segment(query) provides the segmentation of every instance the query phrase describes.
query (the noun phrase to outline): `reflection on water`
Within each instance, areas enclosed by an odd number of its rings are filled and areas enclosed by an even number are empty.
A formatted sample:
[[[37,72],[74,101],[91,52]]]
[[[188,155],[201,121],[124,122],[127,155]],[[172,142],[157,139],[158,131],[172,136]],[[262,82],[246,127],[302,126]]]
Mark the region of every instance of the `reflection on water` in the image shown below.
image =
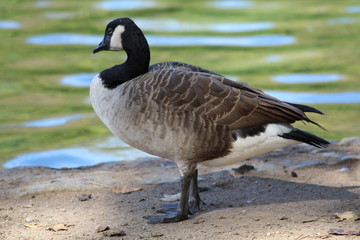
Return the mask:
[[[278,62],[282,60],[282,57],[278,55],[270,55],[268,56],[267,56],[263,59],[267,62]]]
[[[249,1],[245,0],[218,0],[218,1],[211,2],[209,6],[212,7],[220,9],[246,9],[251,8],[253,7],[253,3]]]
[[[98,8],[105,10],[131,10],[149,8],[153,8],[157,6],[156,2],[151,0],[142,1],[140,0],[127,0],[117,1],[114,0],[110,1],[104,1],[96,4],[95,7]]]
[[[16,29],[21,27],[21,24],[19,22],[7,20],[0,20],[0,29]]]
[[[139,18],[134,20],[141,29],[145,31],[157,31],[180,32],[191,32],[202,31],[225,32],[240,32],[257,31],[269,29],[273,28],[274,24],[270,22],[256,22],[238,23],[234,22],[222,23],[192,23],[180,22],[175,19],[151,19]]]
[[[90,166],[98,164],[102,162],[117,161],[118,158],[110,154],[90,152],[89,150],[82,148],[70,148],[66,149],[61,149],[45,151],[41,152],[37,152],[22,154],[7,162],[3,166],[6,168],[10,168],[20,166],[41,166],[55,168],[73,168],[83,166]]]
[[[356,19],[351,17],[341,17],[337,18],[329,19],[328,22],[330,24],[348,24],[356,22]]]
[[[100,163],[114,161],[133,160],[138,158],[151,157],[156,157],[131,147],[115,137],[109,137],[102,142],[93,144],[92,146],[84,148],[75,148],[59,149],[22,154],[10,160],[3,165],[6,168],[10,168],[20,166],[41,166],[55,168],[74,168],[82,166],[92,166]]]
[[[71,14],[67,12],[45,12],[43,16],[48,19],[66,19],[71,17]]]
[[[360,92],[344,92],[326,93],[304,92],[292,92],[274,91],[265,91],[266,93],[279,99],[283,101],[295,103],[314,104],[327,104],[348,103],[360,103]]]
[[[155,46],[227,46],[250,47],[259,47],[274,46],[291,44],[295,42],[295,38],[290,36],[282,35],[264,35],[244,36],[240,37],[234,36],[158,36],[152,35],[147,37],[150,45]]]
[[[91,45],[95,45],[99,44],[102,39],[102,37],[101,36],[93,35],[86,35],[70,33],[55,33],[53,34],[47,34],[30,37],[26,39],[26,42],[31,44],[44,45],[51,45],[70,44],[74,44]]]
[[[36,1],[35,3],[35,7],[39,8],[43,8],[51,6],[52,3],[49,1]]]
[[[78,73],[80,74],[75,74],[66,76],[61,79],[61,84],[70,86],[79,87],[89,87],[93,78],[97,73]]]
[[[328,82],[337,81],[344,77],[343,76],[339,74],[284,74],[280,75],[277,75],[272,77],[272,81],[273,80],[277,82],[294,84],[297,83],[313,83]]]
[[[83,117],[83,115],[79,114],[74,114],[76,115],[71,115],[62,117],[45,119],[33,121],[26,122],[22,124],[22,126],[29,127],[51,127],[56,126],[63,125],[70,121],[77,119],[79,119]]]
[[[146,35],[148,41],[151,46],[224,46],[259,47],[274,46],[291,44],[295,42],[295,37],[284,35],[264,35],[242,36],[175,36],[153,35]],[[26,42],[32,44],[50,45],[67,44],[97,45],[102,40],[102,36],[92,35],[86,35],[67,33],[57,33],[53,34],[48,34],[35,36],[27,38]]]
[[[349,13],[360,13],[360,5],[356,5],[354,6],[350,6],[346,7],[346,12]]]

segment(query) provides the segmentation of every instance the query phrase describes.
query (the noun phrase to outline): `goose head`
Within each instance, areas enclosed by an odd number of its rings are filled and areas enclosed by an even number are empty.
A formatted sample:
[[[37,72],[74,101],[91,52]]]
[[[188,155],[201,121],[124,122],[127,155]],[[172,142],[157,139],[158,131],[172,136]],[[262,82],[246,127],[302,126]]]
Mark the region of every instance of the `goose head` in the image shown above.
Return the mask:
[[[134,48],[138,48],[145,45],[148,47],[146,40],[142,32],[136,24],[129,18],[119,18],[114,20],[107,24],[105,31],[104,37],[102,41],[93,51],[94,54],[100,51],[106,50],[111,51],[120,51],[124,50],[127,52]]]

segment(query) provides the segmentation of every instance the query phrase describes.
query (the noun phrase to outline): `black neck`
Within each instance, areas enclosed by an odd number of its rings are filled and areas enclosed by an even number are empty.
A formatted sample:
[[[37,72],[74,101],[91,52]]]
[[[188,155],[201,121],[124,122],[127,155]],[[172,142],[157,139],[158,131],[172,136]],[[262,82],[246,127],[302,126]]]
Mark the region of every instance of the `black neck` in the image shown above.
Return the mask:
[[[150,57],[150,52],[148,44],[145,38],[141,32],[142,37],[138,38],[138,39],[127,46],[123,48],[127,54],[127,60],[122,64],[114,66],[101,72],[100,75],[101,78],[105,87],[111,89],[115,88],[121,84],[128,81],[133,79],[147,72],[149,67]]]

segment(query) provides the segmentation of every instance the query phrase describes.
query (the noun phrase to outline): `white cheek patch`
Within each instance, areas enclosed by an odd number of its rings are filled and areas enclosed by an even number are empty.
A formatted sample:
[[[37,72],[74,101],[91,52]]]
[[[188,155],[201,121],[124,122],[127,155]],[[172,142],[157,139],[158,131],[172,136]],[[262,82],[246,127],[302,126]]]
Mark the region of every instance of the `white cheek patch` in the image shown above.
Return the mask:
[[[112,35],[110,42],[110,48],[108,49],[115,51],[119,51],[123,50],[121,34],[125,31],[125,27],[122,25],[118,25],[115,29]]]

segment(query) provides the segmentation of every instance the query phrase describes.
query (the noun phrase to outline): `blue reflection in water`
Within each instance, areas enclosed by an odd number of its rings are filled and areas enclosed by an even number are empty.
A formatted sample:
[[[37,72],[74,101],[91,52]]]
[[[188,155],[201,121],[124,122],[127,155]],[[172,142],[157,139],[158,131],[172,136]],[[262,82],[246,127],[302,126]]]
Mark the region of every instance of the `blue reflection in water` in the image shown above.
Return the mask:
[[[147,35],[147,40],[151,46],[224,46],[259,47],[274,46],[291,44],[295,42],[295,38],[291,36],[281,35],[259,35],[236,37],[238,36],[175,36],[153,35]],[[70,44],[95,45],[99,44],[102,39],[102,36],[92,35],[86,35],[67,33],[58,33],[56,34],[48,34],[35,36],[27,38],[26,42],[32,44],[47,45]]]
[[[73,115],[55,118],[44,119],[33,121],[26,122],[22,124],[22,126],[29,127],[51,127],[56,126],[63,125],[72,120],[79,119],[83,117],[83,115],[79,114],[75,114],[77,115]]]
[[[64,85],[72,86],[77,87],[89,87],[91,83],[92,80],[97,73],[82,73],[78,74],[75,74],[66,76],[61,79],[61,83]]]
[[[21,24],[19,22],[7,20],[0,20],[0,29],[17,29],[21,27]]]
[[[270,91],[265,91],[266,93],[279,99],[283,101],[295,103],[299,103],[310,104],[308,103],[317,104],[333,104],[342,103],[340,104],[349,103],[360,103],[360,92],[345,92],[325,93],[321,93],[307,92],[309,93],[301,92],[292,92],[276,91],[272,91],[268,90]]]
[[[360,5],[356,5],[354,6],[350,6],[346,7],[346,12],[349,13],[360,13]]]
[[[329,82],[336,81],[340,80],[343,76],[339,74],[284,74],[280,75],[277,75],[272,77],[272,81],[273,80],[277,82],[294,84],[297,83],[312,83]]]
[[[328,22],[330,24],[346,24],[355,23],[356,21],[356,19],[351,17],[341,17],[337,18],[329,19]]]
[[[69,148],[67,149],[61,149],[30,153],[22,154],[7,162],[3,166],[6,168],[10,168],[20,166],[41,166],[55,168],[73,168],[83,166],[92,166],[103,162],[116,161],[119,159],[115,156],[103,153],[95,153],[83,148]]]
[[[152,35],[147,37],[150,45],[155,46],[228,46],[251,47],[259,47],[274,46],[291,44],[295,42],[295,38],[290,36],[282,35],[259,35],[238,37],[234,36],[158,36]]]
[[[31,44],[42,45],[51,45],[70,44],[93,45],[95,45],[99,44],[102,39],[102,37],[101,36],[93,35],[87,35],[68,33],[56,33],[52,34],[47,34],[30,37],[26,39],[26,42]]]
[[[145,31],[157,31],[180,32],[191,32],[202,31],[225,32],[242,32],[257,31],[269,29],[273,28],[275,25],[271,22],[249,22],[239,23],[235,22],[215,23],[194,23],[180,22],[175,19],[153,19],[139,18],[134,20],[141,29]]]
[[[95,7],[98,8],[105,10],[131,10],[147,8],[153,8],[157,6],[156,2],[154,1],[148,0],[144,1],[138,0],[126,0],[118,1],[112,0],[114,1],[104,1],[96,4]]]
[[[219,1],[215,1],[210,4],[211,7],[222,9],[246,9],[251,8],[253,7],[253,3],[249,2],[251,1],[243,0],[223,0]]]
[[[267,56],[263,59],[267,62],[278,62],[282,60],[282,56],[276,55],[270,55],[268,56]]]

